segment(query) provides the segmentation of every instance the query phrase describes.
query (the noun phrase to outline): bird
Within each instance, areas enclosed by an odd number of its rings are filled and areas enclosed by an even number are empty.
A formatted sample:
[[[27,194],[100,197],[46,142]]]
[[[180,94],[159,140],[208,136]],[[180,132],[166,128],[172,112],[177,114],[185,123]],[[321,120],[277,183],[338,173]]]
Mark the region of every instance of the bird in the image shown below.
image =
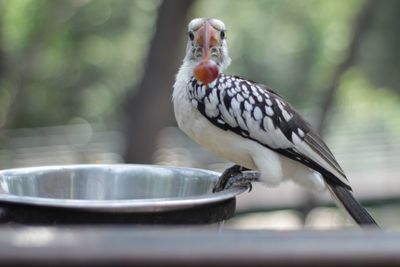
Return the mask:
[[[186,54],[176,75],[172,96],[175,118],[180,129],[193,140],[210,151],[236,164],[224,172],[225,180],[235,173],[245,170],[256,170],[259,174],[258,179],[267,186],[278,186],[282,181],[289,180],[321,192],[327,188],[338,205],[342,207],[360,227],[380,227],[364,207],[354,197],[350,183],[343,170],[326,144],[307,121],[282,96],[266,85],[234,75],[225,74],[224,70],[230,65],[231,61],[228,50],[226,28],[223,21],[213,18],[195,18],[188,23]]]

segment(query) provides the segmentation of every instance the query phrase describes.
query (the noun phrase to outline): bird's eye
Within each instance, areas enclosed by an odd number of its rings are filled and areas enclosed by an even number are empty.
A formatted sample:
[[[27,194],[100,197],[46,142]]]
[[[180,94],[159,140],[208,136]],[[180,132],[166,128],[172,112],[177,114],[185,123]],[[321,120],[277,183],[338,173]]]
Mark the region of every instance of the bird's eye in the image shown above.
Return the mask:
[[[223,29],[220,33],[220,37],[222,41],[225,37],[225,32]]]
[[[191,30],[188,34],[190,40],[193,41],[194,39],[194,34]]]

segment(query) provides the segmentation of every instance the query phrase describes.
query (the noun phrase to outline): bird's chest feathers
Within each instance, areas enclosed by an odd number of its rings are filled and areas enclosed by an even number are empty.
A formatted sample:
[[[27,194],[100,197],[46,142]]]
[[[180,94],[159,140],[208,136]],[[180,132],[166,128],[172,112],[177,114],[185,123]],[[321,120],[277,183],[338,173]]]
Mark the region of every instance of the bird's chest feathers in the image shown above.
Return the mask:
[[[247,142],[234,133],[215,126],[196,108],[196,104],[192,98],[191,100],[188,93],[181,95],[181,98],[175,98],[174,101],[175,116],[179,127],[182,131],[199,144],[220,156],[229,160],[250,168],[254,168],[254,165],[249,154],[251,147]]]
[[[174,109],[175,115],[179,128],[192,138],[199,142],[206,138],[208,134],[207,132],[208,128],[206,124],[207,124],[207,120],[197,109],[193,99],[192,100],[190,96],[189,89],[186,85],[174,98]]]

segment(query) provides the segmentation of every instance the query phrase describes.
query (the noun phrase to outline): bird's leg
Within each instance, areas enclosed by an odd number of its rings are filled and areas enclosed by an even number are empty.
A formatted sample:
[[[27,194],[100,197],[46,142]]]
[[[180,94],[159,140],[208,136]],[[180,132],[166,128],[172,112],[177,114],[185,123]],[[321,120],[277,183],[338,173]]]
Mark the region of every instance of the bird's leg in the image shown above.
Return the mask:
[[[255,174],[257,173],[242,173],[243,171],[250,170],[246,168],[238,165],[233,165],[233,166],[227,169],[222,173],[213,189],[213,193],[218,192],[231,187],[235,185],[242,185],[250,188],[251,191],[251,182],[258,180],[258,175]]]

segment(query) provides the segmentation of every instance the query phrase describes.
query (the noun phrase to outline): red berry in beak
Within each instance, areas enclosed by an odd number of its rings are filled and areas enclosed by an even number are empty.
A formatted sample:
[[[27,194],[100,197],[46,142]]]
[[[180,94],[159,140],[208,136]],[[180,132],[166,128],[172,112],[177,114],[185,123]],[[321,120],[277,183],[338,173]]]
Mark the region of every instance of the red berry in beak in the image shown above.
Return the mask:
[[[217,66],[213,61],[206,59],[204,59],[196,65],[193,71],[194,77],[199,81],[206,85],[210,83],[216,79],[219,73],[218,67]]]

